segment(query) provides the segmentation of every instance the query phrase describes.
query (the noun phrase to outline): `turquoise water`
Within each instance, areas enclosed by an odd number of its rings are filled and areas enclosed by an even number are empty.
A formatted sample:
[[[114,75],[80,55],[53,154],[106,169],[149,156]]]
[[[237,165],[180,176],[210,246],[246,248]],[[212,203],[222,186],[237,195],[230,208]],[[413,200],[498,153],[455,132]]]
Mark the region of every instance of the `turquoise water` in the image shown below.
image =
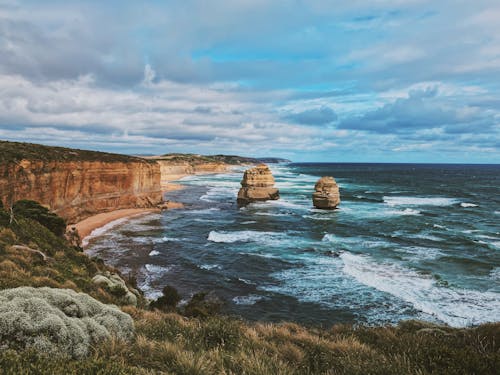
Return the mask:
[[[340,322],[378,324],[413,318],[442,322],[455,326],[463,326],[500,319],[500,166],[455,165],[347,164],[291,164],[271,166],[282,198],[278,201],[259,203],[238,209],[235,201],[243,169],[227,174],[191,176],[181,180],[187,189],[169,194],[170,199],[184,202],[187,208],[114,223],[95,232],[89,242],[88,252],[137,277],[140,287],[151,297],[156,297],[165,284],[173,285],[187,298],[197,291],[213,291],[227,301],[226,312],[252,320],[292,320],[304,323],[327,325]],[[342,202],[338,211],[323,211],[314,209],[310,198],[317,178],[324,175],[334,175],[340,187]]]

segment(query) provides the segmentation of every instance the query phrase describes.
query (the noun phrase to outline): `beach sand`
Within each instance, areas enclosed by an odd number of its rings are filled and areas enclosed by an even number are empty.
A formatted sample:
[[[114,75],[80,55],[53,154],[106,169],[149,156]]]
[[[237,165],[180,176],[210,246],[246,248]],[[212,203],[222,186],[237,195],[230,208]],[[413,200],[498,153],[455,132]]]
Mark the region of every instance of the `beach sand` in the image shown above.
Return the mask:
[[[129,209],[123,209],[97,214],[83,220],[75,224],[68,226],[68,228],[76,228],[77,231],[83,244],[85,244],[85,238],[89,236],[92,232],[94,230],[104,226],[109,223],[122,218],[129,218],[138,216],[153,212],[160,212],[161,210],[157,208],[133,208]],[[163,193],[184,189],[184,185],[175,182],[184,177],[188,176],[190,174],[178,174],[176,175],[169,175],[162,183],[162,189]],[[166,200],[162,207],[164,209],[177,209],[185,207],[182,203]],[[211,174],[214,172],[198,172],[195,174]]]
[[[113,221],[124,218],[129,217],[133,217],[142,215],[153,212],[160,212],[160,209],[144,208],[135,208],[131,209],[122,209],[103,213],[97,214],[81,221],[73,225],[68,226],[71,228],[76,228],[81,239],[84,244],[84,239],[92,233],[92,231],[105,225]]]

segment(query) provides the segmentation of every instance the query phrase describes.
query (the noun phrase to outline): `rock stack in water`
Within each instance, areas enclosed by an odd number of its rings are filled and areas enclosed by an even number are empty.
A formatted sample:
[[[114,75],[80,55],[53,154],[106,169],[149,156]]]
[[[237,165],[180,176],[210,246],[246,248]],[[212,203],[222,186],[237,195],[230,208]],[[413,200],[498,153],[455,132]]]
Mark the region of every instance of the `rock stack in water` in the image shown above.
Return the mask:
[[[274,187],[275,180],[268,166],[264,164],[261,164],[245,171],[241,184],[242,186],[239,191],[237,201],[239,205],[245,205],[249,203],[258,201],[275,200],[279,199],[279,190]]]
[[[312,196],[313,200],[313,204],[316,208],[323,209],[335,209],[339,205],[340,201],[340,197],[339,188],[336,182],[333,177],[321,177],[315,185],[315,191]]]

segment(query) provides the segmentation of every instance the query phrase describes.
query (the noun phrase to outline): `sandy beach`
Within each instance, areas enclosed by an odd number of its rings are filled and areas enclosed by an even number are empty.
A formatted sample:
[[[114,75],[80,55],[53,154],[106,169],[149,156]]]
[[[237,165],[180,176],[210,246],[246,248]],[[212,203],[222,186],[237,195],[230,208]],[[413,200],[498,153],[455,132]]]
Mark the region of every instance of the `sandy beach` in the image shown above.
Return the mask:
[[[97,214],[81,221],[75,224],[70,226],[71,228],[75,227],[78,232],[84,244],[84,239],[92,233],[92,231],[105,225],[113,221],[124,218],[129,217],[133,217],[142,215],[153,212],[159,212],[159,209],[145,208],[135,208],[131,209],[122,209],[103,213]]]

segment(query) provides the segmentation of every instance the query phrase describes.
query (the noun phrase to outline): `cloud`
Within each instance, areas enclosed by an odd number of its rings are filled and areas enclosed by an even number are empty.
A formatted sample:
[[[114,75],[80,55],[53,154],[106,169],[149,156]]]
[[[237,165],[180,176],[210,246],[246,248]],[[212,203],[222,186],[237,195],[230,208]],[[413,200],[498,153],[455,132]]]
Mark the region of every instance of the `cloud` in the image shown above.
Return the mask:
[[[400,0],[332,2],[317,0],[302,2],[287,0],[280,2],[262,0],[212,1],[208,4],[202,0],[158,2],[18,1],[0,1],[0,137],[128,152],[173,149],[180,151],[298,154],[300,158],[356,158],[359,153],[391,161],[395,153],[416,152],[430,146],[455,154],[460,159],[465,148],[487,160],[494,152],[498,161],[500,76],[500,25],[497,21],[500,5],[495,0],[463,1]]]
[[[337,120],[337,115],[334,110],[329,107],[323,106],[322,107],[310,109],[300,112],[294,113],[290,113],[284,116],[284,118],[292,122],[305,125],[324,125],[329,124]]]
[[[479,110],[464,103],[455,103],[449,98],[438,96],[438,90],[435,86],[421,90],[410,90],[407,97],[397,99],[380,107],[362,114],[345,118],[338,125],[339,129],[361,130],[369,132],[384,134],[403,134],[420,130],[441,129],[446,133],[484,133],[491,132],[497,121],[493,114]]]

